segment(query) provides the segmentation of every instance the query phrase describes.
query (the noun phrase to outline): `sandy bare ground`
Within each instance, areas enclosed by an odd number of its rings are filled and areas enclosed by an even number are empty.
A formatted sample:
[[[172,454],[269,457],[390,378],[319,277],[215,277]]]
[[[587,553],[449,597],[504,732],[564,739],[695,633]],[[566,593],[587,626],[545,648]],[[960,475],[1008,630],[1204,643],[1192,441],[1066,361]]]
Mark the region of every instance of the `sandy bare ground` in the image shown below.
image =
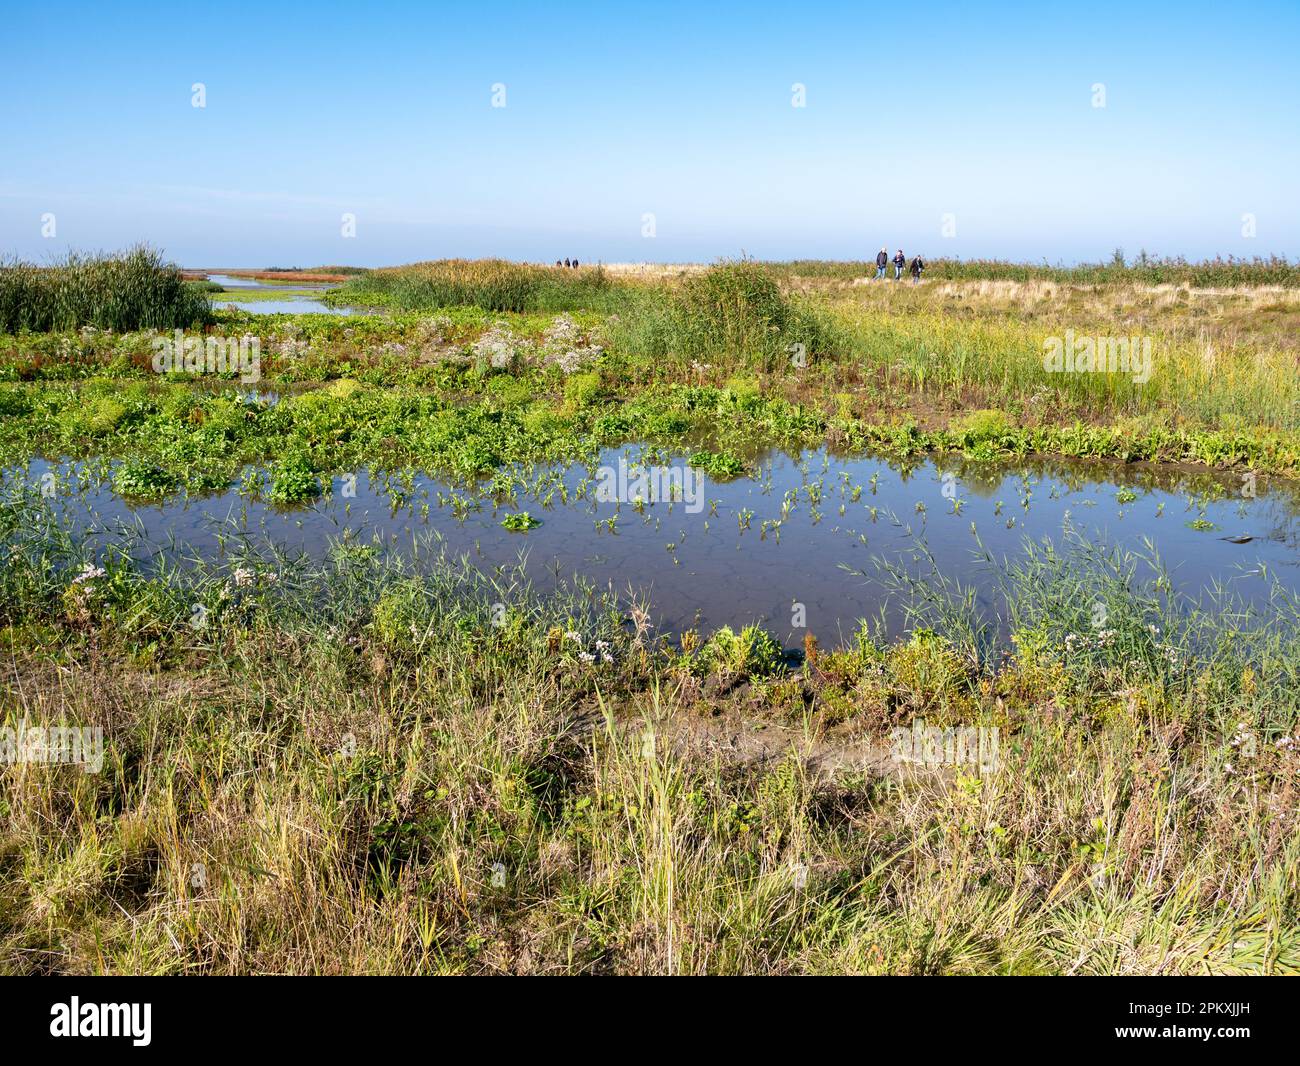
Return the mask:
[[[709,264],[692,263],[684,264],[635,263],[612,263],[604,265],[605,271],[615,276],[654,279],[662,279],[680,277],[705,271],[709,268]]]

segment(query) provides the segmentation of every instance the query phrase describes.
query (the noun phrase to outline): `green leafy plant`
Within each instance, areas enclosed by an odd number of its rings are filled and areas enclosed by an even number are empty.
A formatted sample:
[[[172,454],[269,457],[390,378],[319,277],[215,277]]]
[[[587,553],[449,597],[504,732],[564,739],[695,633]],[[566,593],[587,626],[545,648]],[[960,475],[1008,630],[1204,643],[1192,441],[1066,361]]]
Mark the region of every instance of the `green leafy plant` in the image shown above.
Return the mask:
[[[515,532],[526,532],[541,525],[541,520],[533,517],[528,511],[509,514],[499,523],[506,529]]]
[[[120,465],[114,472],[112,481],[114,490],[121,495],[128,498],[155,499],[163,497],[176,488],[176,479],[160,467],[140,461],[130,460]]]
[[[757,678],[772,676],[782,667],[784,656],[780,643],[759,626],[751,625],[736,633],[730,626],[724,626],[714,632],[700,652],[700,661],[703,666],[736,675]]]
[[[271,473],[270,484],[266,492],[266,497],[273,502],[284,504],[298,503],[318,496],[321,491],[320,483],[307,458],[300,455],[290,455],[275,465]]]
[[[716,480],[724,480],[737,477],[745,472],[745,464],[739,457],[727,452],[713,452],[706,450],[699,450],[692,454],[688,465],[702,470]]]

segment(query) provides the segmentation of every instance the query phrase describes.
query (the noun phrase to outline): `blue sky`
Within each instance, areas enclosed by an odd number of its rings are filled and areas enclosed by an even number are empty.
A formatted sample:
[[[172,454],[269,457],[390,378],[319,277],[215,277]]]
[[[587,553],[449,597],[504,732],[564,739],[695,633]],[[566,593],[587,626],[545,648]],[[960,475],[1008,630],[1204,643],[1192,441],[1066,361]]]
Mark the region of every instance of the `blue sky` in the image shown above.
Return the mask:
[[[707,260],[722,256],[865,258],[883,244],[925,254],[1071,262],[1104,258],[1115,246],[1199,258],[1215,254],[1300,256],[1300,78],[1300,4],[1265,4],[964,4],[518,4],[496,1],[482,5],[313,3],[292,11],[273,5],[26,4],[6,12],[0,70],[0,251],[38,260],[67,249],[112,249],[145,239],[188,266],[373,265],[458,255],[550,261]],[[205,84],[206,108],[192,107],[193,83]],[[343,214],[356,216],[356,237],[342,237]],[[794,84],[806,86],[806,107],[792,107]],[[505,107],[491,106],[495,83],[505,84]],[[1105,107],[1093,107],[1095,83],[1105,85]],[[54,214],[55,236],[41,235],[45,215]],[[643,237],[644,215],[653,214],[655,237]],[[1249,213],[1257,236],[1241,234]]]

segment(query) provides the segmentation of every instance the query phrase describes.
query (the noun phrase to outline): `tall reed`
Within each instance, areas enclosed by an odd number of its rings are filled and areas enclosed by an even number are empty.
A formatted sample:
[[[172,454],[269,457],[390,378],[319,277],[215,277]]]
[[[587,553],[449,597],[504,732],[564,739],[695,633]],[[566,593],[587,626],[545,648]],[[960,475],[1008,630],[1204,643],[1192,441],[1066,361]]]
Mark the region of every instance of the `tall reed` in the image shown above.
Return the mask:
[[[71,252],[51,265],[41,266],[15,259],[0,264],[0,332],[61,330],[88,326],[121,331],[148,328],[167,329],[205,324],[212,315],[208,298],[200,288],[186,284],[177,265],[165,262],[159,252],[143,244],[116,255]]]

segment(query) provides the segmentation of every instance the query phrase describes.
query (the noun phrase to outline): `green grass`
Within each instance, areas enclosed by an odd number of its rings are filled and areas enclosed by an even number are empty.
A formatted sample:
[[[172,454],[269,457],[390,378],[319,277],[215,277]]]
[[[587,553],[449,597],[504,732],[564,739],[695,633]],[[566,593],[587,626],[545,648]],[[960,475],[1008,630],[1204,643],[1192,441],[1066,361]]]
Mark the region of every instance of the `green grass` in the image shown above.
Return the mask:
[[[791,300],[760,264],[743,260],[719,263],[707,271],[687,277],[681,285],[651,290],[655,298],[631,315],[620,316],[615,336],[623,349],[662,362],[683,372],[690,366],[706,365],[721,370],[746,369],[780,373],[805,364],[809,358],[828,353],[835,339],[828,317],[802,301]]]
[[[80,724],[105,729],[104,769],[0,762],[0,971],[15,973],[1292,973],[1300,970],[1300,604],[1282,589],[1251,609],[1224,593],[1201,605],[1181,599],[1155,559],[1070,540],[995,565],[996,595],[978,601],[924,555],[883,575],[908,616],[908,633],[889,641],[867,625],[840,646],[786,649],[758,626],[654,638],[647,603],[578,584],[542,598],[516,569],[483,573],[423,542],[412,556],[345,539],[316,562],[247,541],[233,518],[219,556],[137,553],[129,531],[87,538],[66,528],[28,477],[0,485],[0,726]],[[1293,302],[1249,285],[1287,284],[1285,263],[1163,274],[1178,264],[1006,276],[1002,263],[938,284],[852,287],[858,266],[740,262],[669,282],[627,283],[585,271],[447,263],[356,275],[350,291],[387,308],[385,316],[213,314],[217,330],[262,338],[261,396],[235,392],[236,382],[154,374],[150,357],[161,322],[84,322],[0,336],[0,462],[84,457],[59,477],[145,501],[229,489],[287,506],[310,504],[340,471],[387,470],[393,496],[417,469],[498,494],[508,529],[536,522],[510,498],[520,468],[557,461],[591,462],[602,448],[633,440],[682,454],[717,479],[741,474],[760,448],[825,444],[900,458],[958,452],[974,477],[987,461],[1038,453],[1300,473]],[[1042,339],[1065,330],[1153,334],[1159,355],[1152,381],[1044,373]],[[1001,766],[912,773],[888,756],[892,729],[998,728]],[[1226,296],[1142,288],[1169,280],[1231,289]],[[0,288],[46,283],[20,271]],[[113,296],[76,305],[121,311]]]
[[[284,390],[278,404],[243,396],[227,384],[201,389],[181,379],[99,377],[0,385],[0,456],[13,463],[41,454],[122,461],[137,473],[119,473],[117,487],[136,496],[227,485],[249,464],[263,468],[266,477],[244,481],[243,490],[285,503],[309,499],[330,473],[363,468],[394,472],[414,468],[463,483],[516,463],[589,461],[601,448],[639,441],[688,452],[691,463],[717,480],[742,475],[755,452],[767,447],[802,448],[832,442],[841,448],[900,459],[953,451],[973,460],[1017,458],[1033,453],[1130,461],[1179,462],[1292,474],[1300,473],[1300,435],[1278,431],[1204,430],[1148,423],[1136,434],[1131,423],[1022,425],[998,410],[958,414],[941,428],[925,429],[910,421],[865,417],[748,389],[742,385],[630,385],[622,396],[610,389],[598,404],[575,402],[572,379],[555,366],[519,366],[514,372],[481,370],[468,358],[411,374],[410,364],[347,367],[358,376],[305,386],[280,379],[274,359],[264,361],[261,389]],[[607,367],[601,380],[617,383],[623,376]]]
[[[322,563],[244,551],[145,571],[123,553],[70,536],[39,497],[0,498],[0,634],[12,675],[4,687],[3,725],[80,724],[104,729],[104,770],[27,763],[1,765],[0,970],[10,973],[667,973],[1145,974],[1294,973],[1300,968],[1296,734],[1300,723],[1300,628],[1293,598],[1252,613],[1228,600],[1201,611],[1169,594],[1153,561],[1080,546],[1032,556],[1004,575],[1006,642],[988,614],[970,613],[947,584],[913,580],[914,635],[891,644],[863,632],[845,646],[790,663],[762,630],[725,631],[661,645],[637,624],[640,607],[585,588],[539,598],[518,573],[488,576],[445,559],[417,574],[375,545],[341,543]],[[887,758],[890,731],[918,722],[1000,729],[1000,765],[989,770],[910,771]],[[770,760],[701,743],[714,720],[736,720],[719,735],[780,737]],[[817,752],[885,752],[829,772]]]
[[[270,301],[283,301],[298,298],[316,299],[323,296],[324,290],[303,288],[290,282],[268,280],[264,282],[269,288],[255,290],[235,287],[219,290],[223,295],[213,295],[213,305],[220,308],[231,302],[242,304]]]
[[[492,312],[468,307],[377,316],[274,316],[217,312],[217,328],[230,335],[252,332],[262,339],[261,388],[283,393],[279,404],[245,398],[219,380],[153,373],[153,331],[74,330],[0,338],[0,457],[11,463],[39,454],[108,458],[130,464],[115,476],[121,490],[144,496],[230,484],[249,463],[262,469],[242,487],[283,503],[304,502],[321,490],[320,478],[340,470],[417,468],[454,479],[473,479],[513,463],[585,460],[602,448],[636,440],[681,449],[713,477],[736,476],[760,448],[824,445],[901,457],[952,451],[974,460],[1044,454],[1129,461],[1182,462],[1287,474],[1300,474],[1300,393],[1291,352],[1266,342],[1236,342],[1205,357],[1204,342],[1180,326],[1180,304],[1150,309],[1157,356],[1151,380],[1140,386],[1123,374],[1049,374],[1042,366],[1042,337],[1065,327],[1039,306],[1027,323],[1005,317],[1001,289],[985,303],[950,312],[940,290],[881,292],[839,301],[785,294],[755,263],[723,264],[680,285],[646,287],[639,298],[647,314],[628,317],[597,312]],[[1127,295],[1106,290],[1085,313],[1096,316]],[[795,336],[805,337],[806,362],[793,364],[787,350]]]
[[[1199,287],[1281,286],[1300,289],[1300,264],[1279,256],[1246,258],[1222,257],[1194,262],[1183,259],[1152,256],[1144,252],[1126,259],[1119,249],[1108,263],[1071,265],[1021,263],[988,259],[966,260],[938,257],[926,260],[925,277],[928,281],[958,280],[1050,281],[1085,285],[1141,284],[1150,285],[1188,285]],[[845,280],[875,276],[875,257],[860,261],[799,260],[763,264],[776,277],[831,278]],[[897,249],[889,248],[891,260]]]
[[[559,311],[622,306],[625,287],[615,284],[600,267],[586,267],[577,270],[516,264],[503,260],[442,260],[371,271],[352,277],[328,299],[339,305],[377,306],[406,310],[433,310],[458,306],[475,306],[491,311]]]
[[[600,267],[571,270],[515,264],[497,260],[471,261],[447,260],[371,272],[352,279],[326,297],[335,306],[360,305],[407,311],[434,311],[457,307],[477,307],[492,312],[602,312],[617,326],[610,331],[624,348],[643,357],[761,363],[769,370],[792,364],[793,359],[828,350],[832,338],[829,320],[802,301],[791,301],[761,265],[748,260],[724,261],[678,285],[646,285],[614,280]]]
[[[178,268],[164,262],[160,254],[144,245],[117,255],[86,255],[71,253],[53,265],[41,266],[14,260],[0,263],[0,330],[7,332],[63,330],[86,326],[115,330],[184,328],[206,323],[210,316],[208,297],[202,287],[185,282]]]

